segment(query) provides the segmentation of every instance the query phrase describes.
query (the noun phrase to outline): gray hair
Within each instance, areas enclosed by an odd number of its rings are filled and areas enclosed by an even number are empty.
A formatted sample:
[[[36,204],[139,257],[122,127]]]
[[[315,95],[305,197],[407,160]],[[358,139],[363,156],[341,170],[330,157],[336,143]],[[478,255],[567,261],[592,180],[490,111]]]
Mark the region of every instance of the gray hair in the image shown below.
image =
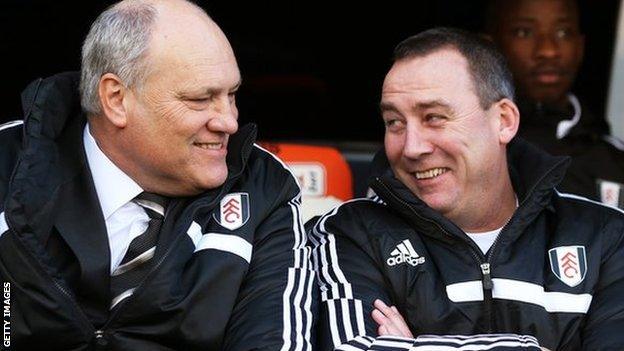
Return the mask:
[[[454,48],[468,61],[468,69],[472,79],[474,87],[482,108],[486,109],[504,97],[514,101],[514,88],[512,76],[507,66],[505,58],[495,47],[493,43],[476,35],[460,29],[439,27],[427,30],[404,40],[395,47],[393,58],[394,62],[415,57],[422,57],[439,50],[447,48]]]
[[[138,88],[143,82],[148,73],[147,53],[150,39],[157,12],[155,6],[143,1],[134,1],[127,3],[113,5],[99,15],[92,25],[82,47],[82,60],[80,85],[81,103],[83,110],[90,115],[101,115],[102,109],[99,98],[98,89],[100,78],[107,73],[116,74],[127,87]]]

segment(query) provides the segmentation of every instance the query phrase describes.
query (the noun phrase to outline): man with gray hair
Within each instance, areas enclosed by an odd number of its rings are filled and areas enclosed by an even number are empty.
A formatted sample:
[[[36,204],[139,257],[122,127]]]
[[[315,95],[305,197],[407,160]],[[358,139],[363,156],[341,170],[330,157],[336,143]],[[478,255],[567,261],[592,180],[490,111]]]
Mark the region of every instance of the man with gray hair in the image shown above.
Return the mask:
[[[380,110],[386,127],[384,149],[377,155],[371,185],[377,196],[346,202],[321,218],[309,235],[315,246],[313,255],[321,289],[320,349],[351,350],[538,350],[541,346],[550,350],[624,350],[624,213],[574,195],[560,193],[554,188],[563,178],[569,159],[551,156],[515,137],[521,117],[515,104],[511,76],[500,53],[488,41],[459,30],[437,27],[409,38],[395,48],[394,62],[383,83]]]
[[[295,178],[276,158],[254,144],[256,126],[238,127],[235,94],[242,81],[234,54],[225,35],[200,7],[183,0],[125,0],[104,11],[93,24],[83,46],[81,75],[66,73],[33,82],[23,93],[24,120],[0,126],[0,276],[4,284],[5,314],[4,348],[20,350],[251,350],[309,350],[314,304],[314,273],[307,263],[309,254],[300,218],[300,191]]]

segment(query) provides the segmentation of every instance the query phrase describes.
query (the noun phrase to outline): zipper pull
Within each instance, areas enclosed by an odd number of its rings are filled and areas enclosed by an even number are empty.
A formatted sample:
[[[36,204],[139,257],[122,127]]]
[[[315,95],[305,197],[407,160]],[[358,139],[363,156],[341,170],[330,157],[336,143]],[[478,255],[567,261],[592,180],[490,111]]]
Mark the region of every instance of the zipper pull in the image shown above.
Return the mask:
[[[490,273],[490,264],[488,263],[484,263],[480,265],[483,277],[483,288],[487,290],[491,290],[493,287],[493,285]]]
[[[100,330],[96,330],[94,333],[94,334],[96,341],[96,346],[101,347],[105,347],[108,345],[108,341],[104,334],[104,331]]]

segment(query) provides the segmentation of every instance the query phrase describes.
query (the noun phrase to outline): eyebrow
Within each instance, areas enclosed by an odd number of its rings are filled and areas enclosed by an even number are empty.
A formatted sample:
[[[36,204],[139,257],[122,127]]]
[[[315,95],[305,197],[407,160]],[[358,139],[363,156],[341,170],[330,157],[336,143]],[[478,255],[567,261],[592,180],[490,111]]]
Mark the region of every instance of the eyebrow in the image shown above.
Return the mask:
[[[382,101],[381,103],[380,101],[379,108],[380,112],[389,111],[397,111],[396,107],[393,105]]]
[[[520,16],[518,17],[512,18],[511,21],[516,22],[537,22],[537,18],[532,17]],[[574,20],[574,16],[564,15],[563,15],[556,18],[556,21],[561,22],[569,22]]]
[[[199,93],[200,94],[207,94],[212,95],[216,93],[218,93],[223,90],[218,88],[212,87],[204,87],[206,88],[202,88],[192,89],[178,95],[184,97],[190,94],[191,95]],[[242,84],[242,79],[239,79],[237,83],[231,88],[227,89],[230,91],[234,91],[238,89]]]
[[[417,109],[423,110],[427,109],[436,108],[442,108],[446,110],[452,111],[453,110],[451,106],[446,102],[442,100],[432,100],[430,101],[420,102],[413,106]]]
[[[429,101],[419,102],[411,107],[415,110],[425,110],[435,108],[441,108],[445,110],[450,113],[454,113],[454,109],[446,102],[442,100],[431,100]],[[389,103],[381,101],[379,105],[380,112],[389,111],[393,111],[398,112],[398,109],[393,105]]]

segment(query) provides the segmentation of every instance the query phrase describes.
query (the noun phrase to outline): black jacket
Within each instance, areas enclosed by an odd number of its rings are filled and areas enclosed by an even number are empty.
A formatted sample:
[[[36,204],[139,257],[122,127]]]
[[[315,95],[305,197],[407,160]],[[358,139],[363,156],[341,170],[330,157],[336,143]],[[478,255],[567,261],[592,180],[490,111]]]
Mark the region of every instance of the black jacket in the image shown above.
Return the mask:
[[[521,121],[518,135],[528,141],[540,147],[553,155],[566,155],[572,158],[571,164],[564,178],[558,188],[562,191],[577,194],[598,201],[610,203],[624,209],[624,152],[620,141],[609,136],[609,128],[605,120],[596,116],[590,112],[586,105],[578,101],[574,95],[570,95],[568,107],[564,110],[549,106],[520,100],[519,105],[521,116]],[[615,198],[610,201],[606,193],[605,182],[612,182],[616,190]],[[558,126],[562,121],[569,124],[570,128],[559,139],[557,133]],[[573,116],[577,113],[579,117],[575,122]]]
[[[310,333],[314,308],[313,272],[307,263],[309,255],[299,213],[300,191],[295,178],[275,157],[254,145],[255,126],[246,126],[230,138],[227,160],[229,173],[224,185],[195,197],[172,200],[158,240],[154,268],[136,289],[135,293],[110,314],[110,257],[104,221],[85,157],[82,136],[86,120],[79,107],[76,75],[62,74],[30,84],[23,95],[25,123],[0,130],[0,277],[10,285],[10,311],[10,349],[21,350],[252,350],[310,350]],[[220,201],[229,194],[240,197],[243,220],[241,226],[226,228],[220,224]]]
[[[355,200],[339,207],[321,218],[309,235],[316,245],[313,256],[321,285],[322,304],[320,338],[323,350],[345,342],[362,350],[375,345],[376,325],[370,316],[374,299],[378,298],[397,306],[415,336],[426,334],[465,334],[511,333],[535,336],[541,345],[551,350],[624,350],[624,216],[621,211],[575,196],[558,193],[554,188],[564,175],[567,159],[549,156],[519,139],[509,145],[508,156],[513,185],[520,205],[485,256],[476,245],[462,230],[414,196],[391,172],[384,157],[379,158],[386,164],[371,183],[377,198]],[[393,343],[394,347],[408,349],[412,344],[418,345],[418,339]],[[353,336],[368,335],[357,340]]]

